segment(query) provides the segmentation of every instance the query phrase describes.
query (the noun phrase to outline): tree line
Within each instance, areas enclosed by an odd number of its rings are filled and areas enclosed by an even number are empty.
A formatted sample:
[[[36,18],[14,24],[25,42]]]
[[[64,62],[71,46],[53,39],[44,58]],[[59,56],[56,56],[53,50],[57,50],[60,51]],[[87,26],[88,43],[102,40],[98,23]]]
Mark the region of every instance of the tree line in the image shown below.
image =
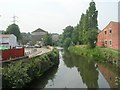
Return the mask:
[[[64,29],[63,30],[64,32],[62,34],[62,38],[61,43],[63,43],[63,46],[67,48],[68,47],[71,45],[78,45],[76,44],[81,45],[87,45],[91,48],[94,48],[96,45],[98,30],[98,20],[97,22],[98,11],[96,9],[96,5],[94,1],[91,1],[89,5],[89,7],[86,11],[86,13],[82,13],[79,23],[74,27],[72,26],[68,26]]]

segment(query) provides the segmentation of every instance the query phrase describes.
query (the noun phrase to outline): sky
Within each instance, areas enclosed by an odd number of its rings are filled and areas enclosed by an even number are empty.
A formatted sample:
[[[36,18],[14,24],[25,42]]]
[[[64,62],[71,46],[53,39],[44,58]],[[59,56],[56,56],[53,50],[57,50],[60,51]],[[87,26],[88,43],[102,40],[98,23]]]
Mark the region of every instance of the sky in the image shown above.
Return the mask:
[[[51,33],[57,33],[61,34],[63,31],[63,29],[69,25],[76,26],[80,19],[82,13],[85,13],[89,6],[89,3],[92,1],[90,0],[0,0],[0,30],[6,30],[6,29],[9,25],[13,23],[13,18],[12,18],[14,15],[17,16],[17,20],[16,24],[19,25],[20,31],[23,32],[31,32],[37,29],[38,28],[40,28]],[[120,0],[94,0],[96,4],[96,8],[98,11],[98,26],[101,31],[110,21],[118,21],[118,1],[120,1]]]

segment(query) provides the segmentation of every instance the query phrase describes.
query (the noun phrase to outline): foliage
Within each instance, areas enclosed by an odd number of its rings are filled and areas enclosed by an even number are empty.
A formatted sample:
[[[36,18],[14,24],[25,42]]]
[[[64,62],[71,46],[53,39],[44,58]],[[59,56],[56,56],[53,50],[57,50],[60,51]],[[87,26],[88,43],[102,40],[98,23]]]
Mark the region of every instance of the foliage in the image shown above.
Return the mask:
[[[63,42],[61,43],[65,43],[67,38],[71,38],[71,42],[74,46],[74,44],[77,45],[77,44],[84,45],[89,45],[89,48],[94,48],[96,45],[98,30],[98,20],[97,22],[98,11],[96,10],[96,6],[94,1],[90,2],[88,9],[87,8],[85,15],[83,12],[80,19],[79,24],[78,24],[73,28],[72,26],[68,26],[64,29],[63,36]]]
[[[65,48],[69,47],[69,46],[72,41],[72,39],[71,39],[74,28],[72,26],[68,26],[64,29],[62,30],[64,30],[62,40],[61,42]]]
[[[47,33],[44,38],[43,40],[45,45],[47,46],[48,45],[52,45],[52,35]]]
[[[17,41],[21,40],[21,35],[20,31],[19,26],[15,24],[10,24],[12,25],[9,25],[6,31],[6,34],[13,34],[17,37]]]
[[[20,88],[24,85],[26,85],[24,84],[30,82],[31,79],[30,78],[27,73],[27,68],[24,67],[24,63],[23,65],[21,61],[19,62],[18,62],[15,64],[11,64],[7,67],[4,68],[2,72],[3,76],[2,77],[3,83],[3,87],[6,87],[11,88],[9,87],[16,88],[16,87]]]
[[[6,32],[4,30],[0,30],[0,34],[5,34]]]
[[[72,35],[72,42],[76,45],[79,41],[79,35],[78,28],[78,24],[74,29]]]
[[[30,40],[31,42],[31,35],[28,31],[28,33],[21,33],[21,38],[22,36],[21,42],[23,45],[27,44]]]
[[[69,51],[78,55],[81,55],[93,58],[98,61],[103,61],[101,62],[106,61],[113,63],[115,63],[116,65],[116,63],[119,58],[118,56],[119,52],[115,52],[112,50],[107,49],[105,48],[101,48],[97,47],[93,49],[91,49],[87,47],[76,46],[74,47],[70,46],[72,47],[69,47]]]
[[[66,38],[63,44],[64,47],[67,48],[69,47],[71,43],[71,39],[70,38]]]
[[[50,52],[37,57],[31,58],[27,61],[18,61],[14,63],[12,63],[7,66],[3,68],[2,73],[3,71],[2,75],[3,83],[3,88],[21,88],[27,84],[25,83],[29,83],[32,80],[38,78],[46,71],[51,67],[54,65],[58,65],[59,63],[59,58],[58,60],[59,55],[58,57],[59,54],[57,49],[52,49],[54,50]]]
[[[98,26],[97,19],[98,11],[96,9],[95,3],[93,0],[91,3],[90,1],[89,7],[86,11],[86,14],[82,14],[81,17],[81,19],[79,23],[79,33],[80,35],[79,40],[80,38],[82,42],[81,43],[89,45],[89,47],[93,48],[94,46],[95,48],[95,44],[97,43],[95,43],[97,40]]]

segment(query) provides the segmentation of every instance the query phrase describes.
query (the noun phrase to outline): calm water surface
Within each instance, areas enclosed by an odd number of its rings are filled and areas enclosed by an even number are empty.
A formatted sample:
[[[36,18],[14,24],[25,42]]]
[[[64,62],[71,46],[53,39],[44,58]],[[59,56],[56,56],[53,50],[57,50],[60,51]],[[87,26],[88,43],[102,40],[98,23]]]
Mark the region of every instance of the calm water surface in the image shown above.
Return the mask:
[[[101,71],[100,72],[99,68],[95,67],[95,62],[92,61],[95,61],[88,58],[84,58],[80,56],[77,56],[65,51],[66,52],[60,51],[59,54],[60,54],[59,57],[60,62],[59,66],[56,66],[52,68],[48,71],[39,79],[32,82],[33,83],[29,85],[29,87],[36,88],[110,88],[110,86],[108,82],[105,78]]]

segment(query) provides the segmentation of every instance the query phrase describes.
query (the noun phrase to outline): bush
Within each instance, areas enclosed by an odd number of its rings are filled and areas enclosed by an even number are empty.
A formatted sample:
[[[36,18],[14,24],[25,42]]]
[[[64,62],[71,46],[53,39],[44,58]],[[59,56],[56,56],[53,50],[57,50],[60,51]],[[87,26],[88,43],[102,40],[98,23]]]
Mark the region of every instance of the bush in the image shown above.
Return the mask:
[[[5,87],[20,88],[26,84],[24,83],[26,83],[30,82],[31,78],[28,76],[27,72],[27,68],[24,67],[24,63],[23,65],[21,61],[19,62],[14,63],[16,64],[9,64],[9,66],[4,68],[3,69],[2,74],[3,74],[2,78],[3,82],[3,89]]]
[[[8,66],[3,68],[2,73],[3,71],[2,75],[3,83],[3,88],[23,88],[21,87],[25,86],[25,84],[30,82],[32,80],[38,78],[46,71],[51,67],[54,65],[57,65],[59,61],[58,58],[58,54],[59,54],[57,49],[52,49],[54,50],[48,53],[44,54],[43,55],[32,58],[29,59],[28,62],[18,61],[14,63],[9,64]]]

